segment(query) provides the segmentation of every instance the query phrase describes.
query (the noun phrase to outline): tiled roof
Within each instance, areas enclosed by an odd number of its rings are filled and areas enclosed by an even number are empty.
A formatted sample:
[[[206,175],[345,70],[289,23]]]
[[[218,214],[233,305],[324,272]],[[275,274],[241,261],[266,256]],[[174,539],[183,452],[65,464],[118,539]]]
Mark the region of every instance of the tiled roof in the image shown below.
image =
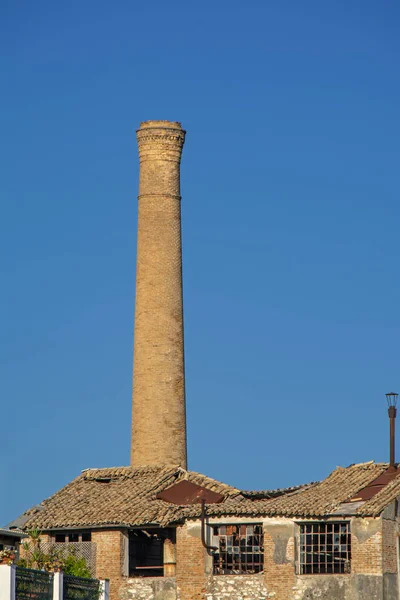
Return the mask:
[[[75,479],[40,505],[29,510],[24,514],[30,516],[23,526],[25,530],[36,527],[43,530],[56,528],[115,525],[136,526],[147,524],[166,524],[181,519],[186,509],[157,499],[156,494],[179,481],[185,479],[223,495],[226,499],[240,496],[239,490],[197,473],[191,472],[175,466],[141,467],[140,468],[122,467],[85,470]]]
[[[324,517],[333,513],[340,514],[340,506],[355,496],[358,492],[369,484],[388,468],[388,464],[369,462],[350,466],[346,468],[338,467],[324,480],[314,485],[286,495],[270,500],[262,506],[257,506],[260,502],[254,502],[253,510],[258,510],[266,516],[275,516],[305,518]],[[400,480],[396,479],[370,500],[360,504],[354,514],[361,516],[378,516],[383,510],[400,492]]]
[[[341,505],[347,502],[343,515],[348,513],[348,501],[387,469],[388,464],[370,462],[344,468],[339,467],[321,482],[293,488],[258,492],[244,492],[203,475],[173,466],[147,467],[138,468],[122,467],[99,469],[89,469],[83,472],[74,480],[40,505],[25,512],[23,529],[37,528],[44,530],[80,527],[166,525],[181,522],[186,518],[199,518],[201,509],[199,505],[178,506],[156,498],[157,494],[184,479],[223,495],[222,503],[207,505],[208,516],[242,516],[261,517],[275,516],[301,518],[317,518],[341,513]],[[400,475],[368,501],[357,504],[351,514],[362,516],[377,516],[395,498],[400,494]]]
[[[175,505],[156,498],[157,494],[184,479],[223,495],[222,504],[208,506],[209,514],[228,515],[251,514],[254,502],[244,496],[252,497],[253,492],[242,493],[239,489],[232,487],[200,474],[174,466],[141,467],[140,468],[122,467],[85,470],[74,480],[41,504],[26,511],[18,520],[25,531],[36,527],[42,530],[77,527],[104,526],[108,525],[137,526],[149,524],[158,524],[162,526],[200,515],[200,505],[182,506]],[[272,497],[287,493],[287,489],[260,492],[263,498]]]
[[[244,497],[252,500],[265,499],[269,499],[293,492],[298,490],[307,488],[315,485],[319,482],[310,482],[312,483],[288,487],[284,488],[280,488],[269,490],[242,490],[241,493]]]

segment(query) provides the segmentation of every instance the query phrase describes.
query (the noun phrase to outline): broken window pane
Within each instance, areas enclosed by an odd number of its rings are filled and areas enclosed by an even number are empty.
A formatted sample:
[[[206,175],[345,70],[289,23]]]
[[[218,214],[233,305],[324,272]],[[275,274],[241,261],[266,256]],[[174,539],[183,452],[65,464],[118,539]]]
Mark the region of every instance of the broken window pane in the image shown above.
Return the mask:
[[[300,533],[299,540],[300,544],[298,560],[299,560],[299,574],[331,574],[350,573],[351,557],[351,543],[350,522],[332,523],[323,523],[314,523],[300,524]]]
[[[218,548],[214,555],[214,574],[237,574],[244,573],[249,574],[262,572],[264,559],[263,550],[263,538],[262,525],[230,525],[228,526],[220,526],[213,527],[214,536],[214,540]]]

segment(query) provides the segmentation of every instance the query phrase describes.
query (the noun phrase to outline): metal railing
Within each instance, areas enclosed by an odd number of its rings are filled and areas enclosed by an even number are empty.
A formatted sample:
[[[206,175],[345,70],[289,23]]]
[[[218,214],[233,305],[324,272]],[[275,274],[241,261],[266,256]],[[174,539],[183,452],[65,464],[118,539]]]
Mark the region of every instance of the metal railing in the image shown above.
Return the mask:
[[[100,590],[99,580],[86,578],[76,577],[69,575],[64,575],[63,582],[63,600],[99,600]]]
[[[15,596],[16,600],[52,600],[53,592],[53,574],[38,570],[16,567],[15,576]]]

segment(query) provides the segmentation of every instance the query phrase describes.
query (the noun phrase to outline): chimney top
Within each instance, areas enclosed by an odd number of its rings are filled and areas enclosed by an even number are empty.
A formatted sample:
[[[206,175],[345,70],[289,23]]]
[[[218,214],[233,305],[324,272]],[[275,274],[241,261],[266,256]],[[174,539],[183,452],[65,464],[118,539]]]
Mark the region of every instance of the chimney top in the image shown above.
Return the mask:
[[[166,120],[148,120],[150,121],[141,122],[140,125],[140,129],[157,128],[175,129],[182,130],[182,127],[180,122],[174,122]]]

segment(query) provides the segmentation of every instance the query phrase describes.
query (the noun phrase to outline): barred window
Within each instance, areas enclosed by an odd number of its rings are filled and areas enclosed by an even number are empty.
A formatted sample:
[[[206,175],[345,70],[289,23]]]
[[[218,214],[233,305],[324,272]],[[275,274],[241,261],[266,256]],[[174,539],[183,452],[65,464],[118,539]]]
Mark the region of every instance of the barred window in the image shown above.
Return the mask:
[[[263,572],[264,555],[263,540],[263,530],[260,524],[246,525],[226,525],[213,527],[213,532],[214,536],[213,543],[218,549],[214,554],[214,574],[249,574]]]
[[[320,522],[316,523],[300,523],[299,574],[333,574],[350,573],[351,561],[351,545],[350,522]]]

